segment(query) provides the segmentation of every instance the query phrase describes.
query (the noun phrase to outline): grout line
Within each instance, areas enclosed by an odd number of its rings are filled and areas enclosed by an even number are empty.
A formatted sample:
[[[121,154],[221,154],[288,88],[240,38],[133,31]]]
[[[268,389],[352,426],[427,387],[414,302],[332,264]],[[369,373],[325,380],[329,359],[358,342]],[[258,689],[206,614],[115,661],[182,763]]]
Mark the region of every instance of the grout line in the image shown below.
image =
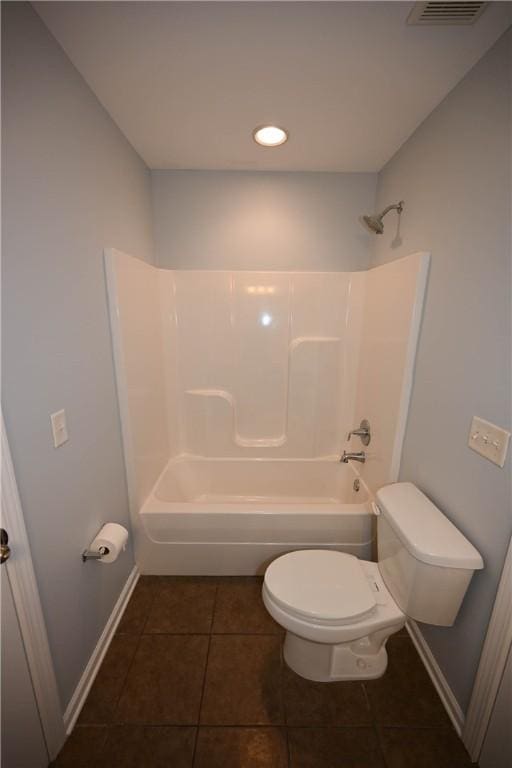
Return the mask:
[[[371,698],[367,690],[366,686],[363,681],[361,684],[363,689],[363,692],[367,702],[369,708],[370,714],[372,721],[372,726],[376,737],[378,749],[383,762],[383,765],[387,768],[389,768],[389,765],[385,755],[380,731],[376,716],[375,711],[372,705]]]
[[[157,592],[157,585],[155,582],[151,583],[150,581],[149,586],[151,597],[149,603],[149,607],[144,621],[142,627],[140,635],[141,637],[145,634],[145,630],[148,623],[151,612],[154,604],[156,600]]]
[[[284,649],[284,642],[281,637],[280,646],[280,694],[283,714],[286,743],[287,763],[288,768],[291,768],[291,759],[290,736],[288,722],[288,712],[286,704],[285,687],[285,672]]]
[[[286,704],[285,687],[285,672],[284,649],[284,644],[282,641],[280,644],[280,694],[284,719],[284,723],[285,727],[288,727],[288,712]]]
[[[211,729],[231,729],[235,728],[244,729],[283,730],[287,728],[291,730],[338,730],[342,731],[361,730],[367,730],[372,728],[372,724],[339,725],[331,724],[293,725],[286,726],[282,724],[270,723],[228,723],[216,724],[204,723],[200,727]],[[126,722],[77,724],[76,729],[99,728],[110,729],[116,727],[128,726],[148,728],[194,728],[198,726],[197,722]],[[446,732],[445,729],[436,727],[422,728],[414,726],[401,727],[389,726],[383,726],[383,730],[429,730]]]
[[[215,617],[217,609],[218,596],[219,588],[219,583],[217,583],[215,587],[215,592],[214,597],[211,617],[210,622],[210,628],[209,632],[210,636],[213,632],[213,629]]]
[[[283,636],[279,633],[261,632],[262,633],[254,632],[246,632],[242,631],[224,632],[198,631],[189,631],[185,632],[173,631],[155,631],[153,632],[147,632],[141,633],[147,636],[167,635],[172,636],[229,636],[256,637],[279,637]],[[135,633],[118,633],[125,635],[132,635]]]
[[[199,735],[199,723],[197,723],[194,727],[194,744],[192,753],[192,757],[190,765],[190,768],[194,768],[196,757],[197,748]],[[199,720],[199,716],[198,714],[198,718]],[[200,714],[200,709],[199,712]]]
[[[113,708],[112,715],[114,719],[112,723],[106,724],[110,726],[114,725],[123,724],[117,718],[117,714],[118,708],[122,695],[123,694],[137,653],[139,648],[142,636],[142,632],[138,637],[134,652],[130,661],[127,667],[127,671],[114,705]]]
[[[349,725],[331,724],[293,725],[286,726],[282,724],[270,723],[224,723],[220,724],[204,723],[200,727],[219,730],[226,729],[277,730],[310,730],[353,731],[357,730],[366,731],[373,728],[373,724],[361,724]],[[198,722],[134,722],[120,721],[111,723],[90,723],[77,725],[75,729],[102,728],[108,731],[116,727],[120,727],[165,728],[175,729],[188,728],[199,728]],[[440,727],[398,726],[381,726],[381,731],[433,731],[437,733],[446,733],[446,729]]]
[[[196,761],[196,756],[199,737],[199,732],[201,720],[201,715],[206,685],[206,682],[212,637],[211,630],[213,626],[214,617],[217,603],[219,584],[217,583],[215,587],[215,592],[213,604],[212,614],[210,622],[210,632],[208,636],[208,644],[206,657],[203,676],[203,681],[200,700],[198,710],[194,747],[191,766],[193,767]]]
[[[294,725],[286,726],[291,730],[331,730],[348,731],[359,730],[366,731],[373,728],[371,723],[365,724],[347,725],[331,724]]]
[[[150,584],[151,596],[147,613],[140,632],[138,638],[133,655],[128,665],[125,677],[113,709],[113,717],[116,718],[120,701],[124,692],[126,686],[137,654],[139,649],[146,625],[155,599],[156,593],[153,585]],[[109,725],[125,724],[117,719]],[[125,607],[125,613],[128,608],[129,604]],[[133,598],[133,593],[130,602]]]
[[[291,755],[290,740],[289,729],[287,726],[285,729],[286,746],[287,756],[287,764],[288,768],[291,768]]]

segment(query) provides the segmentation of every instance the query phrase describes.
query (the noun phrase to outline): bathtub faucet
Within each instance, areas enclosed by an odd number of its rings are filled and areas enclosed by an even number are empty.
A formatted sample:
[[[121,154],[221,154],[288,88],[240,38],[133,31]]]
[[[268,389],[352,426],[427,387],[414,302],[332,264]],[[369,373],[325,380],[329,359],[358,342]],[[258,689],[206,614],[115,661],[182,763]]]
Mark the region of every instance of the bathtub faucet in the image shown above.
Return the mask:
[[[356,452],[348,452],[344,451],[339,462],[346,463],[351,460],[356,461],[363,463],[366,461],[366,455],[364,451]]]

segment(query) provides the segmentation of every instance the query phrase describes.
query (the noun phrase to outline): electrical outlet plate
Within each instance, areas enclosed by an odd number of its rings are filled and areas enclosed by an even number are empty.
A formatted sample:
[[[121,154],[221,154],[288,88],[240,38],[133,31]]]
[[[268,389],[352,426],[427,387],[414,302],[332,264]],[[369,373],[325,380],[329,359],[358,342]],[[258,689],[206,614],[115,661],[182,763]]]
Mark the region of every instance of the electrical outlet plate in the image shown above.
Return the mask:
[[[471,426],[468,443],[469,447],[473,450],[494,463],[500,467],[504,467],[511,433],[485,420],[475,416],[472,421]]]
[[[68,440],[68,436],[65,410],[63,409],[50,415],[54,447],[58,448]]]

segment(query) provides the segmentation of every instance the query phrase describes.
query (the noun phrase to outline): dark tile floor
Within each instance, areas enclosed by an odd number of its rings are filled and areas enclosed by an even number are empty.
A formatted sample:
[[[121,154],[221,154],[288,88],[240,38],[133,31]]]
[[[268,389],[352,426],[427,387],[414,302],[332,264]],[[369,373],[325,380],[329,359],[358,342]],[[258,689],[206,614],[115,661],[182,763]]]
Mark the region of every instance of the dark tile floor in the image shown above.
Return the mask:
[[[256,578],[142,577],[137,585],[74,730],[54,764],[56,768],[247,768],[456,768],[467,768],[472,765],[448,718],[408,635],[403,631],[388,642],[389,664],[385,677],[375,681],[320,684],[304,680],[287,668],[282,659],[282,631],[266,612],[261,600],[261,580]]]

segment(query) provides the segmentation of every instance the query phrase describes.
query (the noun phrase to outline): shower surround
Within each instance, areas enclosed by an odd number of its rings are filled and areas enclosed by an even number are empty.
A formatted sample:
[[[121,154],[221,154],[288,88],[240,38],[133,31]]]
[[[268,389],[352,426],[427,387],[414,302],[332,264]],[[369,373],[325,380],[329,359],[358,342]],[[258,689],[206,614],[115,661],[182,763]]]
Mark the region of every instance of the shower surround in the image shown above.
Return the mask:
[[[262,571],[270,559],[288,550],[313,546],[335,548],[364,557],[370,556],[373,526],[370,503],[374,489],[397,478],[429,259],[428,254],[417,254],[368,271],[349,273],[178,271],[160,269],[114,250],[107,250],[105,258],[114,353],[137,562],[143,574],[252,574]],[[338,463],[349,432],[364,417],[372,424],[372,441],[366,450],[368,462],[356,468]],[[352,437],[351,448],[361,448]],[[357,476],[360,490],[352,487]]]

